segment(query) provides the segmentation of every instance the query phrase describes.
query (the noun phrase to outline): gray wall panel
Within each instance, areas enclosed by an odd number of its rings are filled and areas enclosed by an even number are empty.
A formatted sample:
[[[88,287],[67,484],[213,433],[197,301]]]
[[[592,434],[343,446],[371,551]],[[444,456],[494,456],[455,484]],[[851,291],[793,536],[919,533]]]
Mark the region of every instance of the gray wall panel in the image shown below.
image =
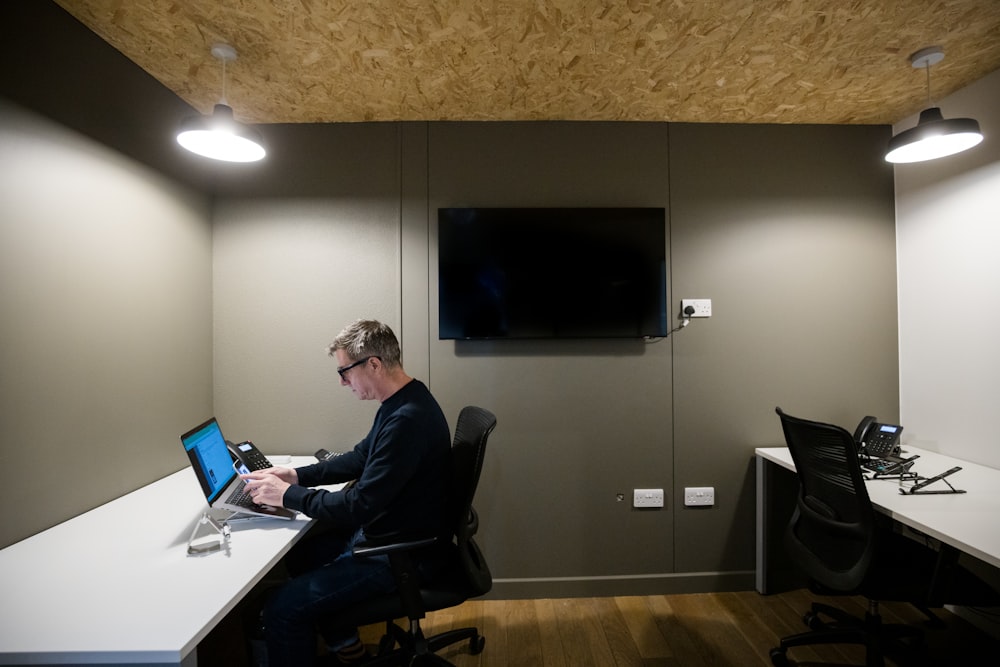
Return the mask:
[[[716,486],[717,498],[715,509],[679,509],[676,521],[677,571],[752,570],[753,485],[749,483],[753,447],[784,444],[774,408],[778,405],[793,414],[840,424],[851,430],[866,413],[892,420],[898,415],[898,376],[892,171],[878,154],[889,134],[884,127],[671,125],[672,256],[675,298],[712,298],[713,317],[695,320],[674,341],[676,503],[681,501],[684,486]]]
[[[616,497],[636,487],[668,487],[671,479],[671,365],[669,340],[649,344],[638,341],[436,341],[437,313],[435,299],[431,300],[431,366],[435,392],[450,413],[467,403],[479,403],[495,411],[498,418],[477,502],[484,525],[482,539],[495,577],[504,580],[526,578],[541,581],[562,577],[581,579],[591,577],[669,572],[672,568],[673,551],[671,511],[637,512]],[[667,126],[662,124],[554,123],[431,124],[429,142],[429,208],[434,228],[437,208],[452,206],[667,206]],[[431,267],[436,266],[436,251],[431,243]],[[436,277],[432,270],[431,293],[436,294]]]

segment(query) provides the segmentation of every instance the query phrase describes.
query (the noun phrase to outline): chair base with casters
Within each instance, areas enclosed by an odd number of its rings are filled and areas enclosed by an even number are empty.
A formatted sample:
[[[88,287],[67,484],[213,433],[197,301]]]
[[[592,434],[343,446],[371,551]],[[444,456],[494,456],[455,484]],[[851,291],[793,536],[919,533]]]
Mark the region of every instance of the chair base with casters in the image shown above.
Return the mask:
[[[775,667],[785,667],[790,664],[787,655],[788,649],[799,646],[822,644],[856,644],[866,646],[866,667],[880,667],[884,665],[884,656],[888,656],[898,663],[908,664],[920,657],[923,646],[923,634],[920,629],[909,625],[883,623],[876,600],[869,600],[869,606],[863,620],[840,609],[821,603],[813,603],[809,611],[804,615],[803,621],[811,630],[782,638],[779,646],[770,650],[770,660]],[[823,620],[824,616],[833,620],[829,622]]]
[[[480,634],[477,628],[471,627],[452,630],[426,638],[423,633],[418,620],[411,620],[408,631],[393,622],[387,622],[385,632],[380,641],[377,655],[364,663],[365,667],[396,665],[440,665],[444,667],[453,667],[452,663],[437,654],[441,649],[467,640],[469,654],[479,655],[485,649],[485,637]]]
[[[458,628],[425,638],[420,621],[427,616],[425,612],[455,607],[470,597],[464,577],[453,573],[433,582],[420,584],[419,577],[410,555],[412,551],[434,543],[434,538],[412,542],[399,542],[381,546],[357,546],[355,556],[363,557],[387,553],[400,591],[364,603],[372,623],[385,619],[407,618],[408,628],[404,629],[393,620],[385,620],[385,630],[379,642],[376,655],[363,663],[366,667],[437,665],[453,667],[451,662],[436,654],[440,649],[467,640],[469,652],[474,655],[481,653],[485,646],[485,639],[475,627]],[[350,612],[350,621],[368,625],[365,617],[358,617],[355,612]],[[474,542],[465,546],[479,554]]]

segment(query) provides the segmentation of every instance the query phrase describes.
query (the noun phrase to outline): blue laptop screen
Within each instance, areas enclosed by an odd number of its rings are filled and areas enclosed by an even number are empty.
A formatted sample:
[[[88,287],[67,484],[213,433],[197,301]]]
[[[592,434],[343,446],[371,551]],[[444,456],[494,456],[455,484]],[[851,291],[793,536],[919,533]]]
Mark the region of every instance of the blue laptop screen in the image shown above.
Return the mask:
[[[210,504],[215,501],[236,473],[232,466],[232,459],[217,421],[213,418],[180,437]]]

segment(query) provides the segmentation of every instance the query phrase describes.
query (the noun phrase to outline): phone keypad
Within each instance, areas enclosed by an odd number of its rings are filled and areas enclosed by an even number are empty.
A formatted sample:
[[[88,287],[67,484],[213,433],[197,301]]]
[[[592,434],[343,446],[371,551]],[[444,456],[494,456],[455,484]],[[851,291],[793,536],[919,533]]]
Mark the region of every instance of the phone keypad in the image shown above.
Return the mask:
[[[870,436],[866,443],[866,448],[869,455],[876,457],[883,457],[890,454],[896,441],[896,436],[883,433],[875,433]]]
[[[271,463],[252,443],[248,441],[237,447],[239,450],[239,457],[251,471],[262,470],[272,467]]]
[[[269,461],[259,452],[253,452],[248,458],[247,465],[252,470],[261,470],[272,467]]]

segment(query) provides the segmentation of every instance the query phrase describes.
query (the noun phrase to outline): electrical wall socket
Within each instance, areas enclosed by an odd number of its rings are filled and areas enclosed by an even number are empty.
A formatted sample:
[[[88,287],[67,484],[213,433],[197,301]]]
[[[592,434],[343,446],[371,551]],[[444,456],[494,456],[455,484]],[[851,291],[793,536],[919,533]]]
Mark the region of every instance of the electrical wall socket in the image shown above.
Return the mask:
[[[712,304],[711,299],[682,299],[681,304],[681,314],[686,317],[685,312],[688,306],[692,307],[694,311],[689,317],[711,317],[712,313]]]
[[[715,495],[714,487],[685,487],[684,492],[684,500],[685,506],[693,507],[706,506],[713,506]]]
[[[638,508],[662,508],[664,505],[664,489],[633,489],[633,507]]]

